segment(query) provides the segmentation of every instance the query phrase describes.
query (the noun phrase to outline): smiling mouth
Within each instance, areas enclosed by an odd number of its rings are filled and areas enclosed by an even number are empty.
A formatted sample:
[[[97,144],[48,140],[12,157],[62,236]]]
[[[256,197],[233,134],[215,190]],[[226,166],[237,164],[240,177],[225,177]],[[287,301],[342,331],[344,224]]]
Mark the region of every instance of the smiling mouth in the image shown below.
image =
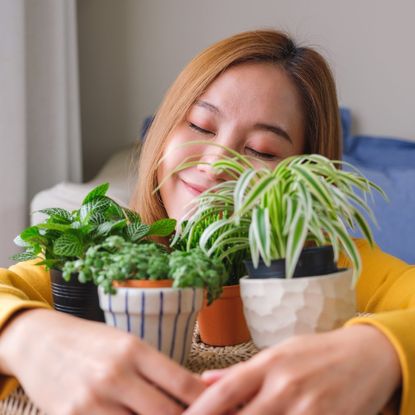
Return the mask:
[[[192,184],[191,184],[183,180],[181,180],[182,182],[189,191],[193,194],[197,196],[204,192],[204,191],[208,189]]]

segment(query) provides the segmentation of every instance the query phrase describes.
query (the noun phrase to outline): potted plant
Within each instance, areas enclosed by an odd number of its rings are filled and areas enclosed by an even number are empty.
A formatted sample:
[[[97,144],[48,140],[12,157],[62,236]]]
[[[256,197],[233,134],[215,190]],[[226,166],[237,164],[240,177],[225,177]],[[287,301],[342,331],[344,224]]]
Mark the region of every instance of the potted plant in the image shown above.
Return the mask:
[[[195,320],[203,300],[203,290],[206,289],[209,301],[212,301],[220,295],[226,272],[222,263],[215,259],[207,257],[201,249],[197,248],[184,252],[179,251],[167,252],[165,246],[149,241],[138,244],[126,240],[119,236],[110,236],[101,243],[90,247],[83,258],[67,262],[63,269],[63,278],[69,278],[74,273],[82,274],[85,281],[92,282],[99,286],[100,305],[104,312],[107,324],[133,333],[182,365],[190,349]]]
[[[246,251],[241,249],[225,257],[220,258],[219,252],[214,253],[217,255],[208,254],[211,258],[216,258],[224,264],[224,268],[228,277],[224,283],[223,289],[221,295],[213,302],[209,302],[206,297],[203,306],[197,317],[199,332],[202,341],[206,344],[214,346],[227,346],[239,344],[249,341],[251,337],[243,314],[243,310],[239,287],[239,278],[245,274],[243,260],[246,256]],[[209,209],[201,220],[193,222],[194,217],[187,221],[183,221],[181,225],[182,231],[176,233],[171,244],[176,250],[187,252],[199,247],[200,237],[208,226],[220,219],[220,216],[226,215],[226,210],[219,214]]]
[[[106,195],[109,187],[109,183],[104,183],[91,190],[84,199],[80,208],[71,212],[60,208],[50,208],[39,211],[47,217],[43,222],[25,229],[15,240],[16,244],[24,248],[23,252],[11,257],[17,261],[39,259],[36,264],[45,266],[50,271],[52,292],[55,309],[83,318],[99,321],[104,321],[104,317],[98,303],[97,287],[91,282],[87,283],[83,274],[74,274],[68,277],[66,282],[62,277],[62,269],[66,262],[84,257],[89,247],[101,243],[108,235],[119,235],[130,241],[137,243],[152,236],[166,236],[172,233],[175,227],[175,221],[170,219],[163,219],[150,225],[142,223],[139,214],[121,205]]]
[[[188,214],[179,223],[178,230],[171,242],[171,246],[178,250],[187,251],[196,247],[202,246],[206,254],[223,262],[229,276],[223,288],[221,296],[211,304],[205,299],[203,308],[199,313],[197,321],[201,340],[206,344],[214,346],[231,346],[249,341],[251,337],[244,315],[239,285],[239,280],[246,272],[243,262],[249,253],[249,243],[241,232],[232,225],[222,226],[216,229],[217,224],[230,217],[233,211],[233,193],[235,180],[231,180],[214,187],[193,200],[189,208]],[[248,160],[240,158],[240,163],[231,175],[235,178],[251,165]],[[173,173],[200,162],[187,161],[175,169]],[[220,246],[213,246],[213,241],[218,238],[226,238],[227,242]],[[237,153],[229,150],[236,159],[241,156]],[[219,164],[214,165],[219,169]],[[226,164],[226,160],[221,161]],[[209,228],[209,233],[205,232]]]
[[[346,227],[358,227],[369,242],[373,243],[372,235],[366,219],[359,209],[363,209],[370,218],[374,219],[365,197],[374,189],[383,194],[380,188],[363,177],[349,164],[350,171],[340,170],[342,162],[333,162],[320,155],[306,155],[291,157],[280,162],[274,170],[267,168],[254,169],[247,158],[233,154],[233,158],[227,157],[212,164],[213,168],[224,170],[235,179],[218,185],[199,196],[187,225],[186,233],[190,236],[193,228],[210,213],[227,212],[206,227],[198,239],[201,247],[208,255],[218,255],[222,259],[248,246],[251,260],[247,262],[248,276],[240,280],[245,316],[255,344],[259,347],[264,347],[275,343],[290,335],[331,329],[340,325],[355,313],[353,288],[361,268],[359,253]],[[336,265],[341,251],[349,258],[353,267],[349,270],[338,270]]]

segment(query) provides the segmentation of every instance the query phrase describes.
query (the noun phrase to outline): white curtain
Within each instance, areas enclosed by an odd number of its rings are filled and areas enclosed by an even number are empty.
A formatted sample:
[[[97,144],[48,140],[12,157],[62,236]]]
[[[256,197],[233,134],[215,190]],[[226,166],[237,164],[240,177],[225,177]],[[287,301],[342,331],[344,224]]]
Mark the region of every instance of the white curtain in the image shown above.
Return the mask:
[[[12,242],[13,238],[29,223],[29,203],[34,194],[61,181],[80,182],[82,177],[81,160],[80,117],[77,46],[76,0],[0,0],[0,267],[12,264],[7,258],[17,250]]]

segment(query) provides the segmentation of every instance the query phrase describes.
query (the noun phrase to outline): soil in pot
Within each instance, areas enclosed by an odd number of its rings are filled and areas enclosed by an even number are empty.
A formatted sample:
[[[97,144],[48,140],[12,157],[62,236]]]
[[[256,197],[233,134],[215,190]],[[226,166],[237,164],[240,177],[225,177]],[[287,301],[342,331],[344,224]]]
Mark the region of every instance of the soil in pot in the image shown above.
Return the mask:
[[[52,294],[54,303],[54,308],[58,311],[70,314],[77,317],[95,321],[104,322],[105,320],[104,315],[99,305],[97,287],[91,282],[83,284],[85,283],[79,283],[77,274],[72,274],[70,281],[68,282],[63,279],[61,270],[52,269],[50,270]]]
[[[336,273],[338,270],[337,265],[334,259],[334,254],[332,246],[322,246],[320,247],[315,247],[305,248],[302,252],[300,256],[293,275],[293,278],[316,276],[326,275]],[[254,279],[279,278],[285,278],[285,259],[273,260],[269,267],[261,260],[259,261],[258,268],[254,268],[252,261],[244,261],[249,277]]]
[[[239,285],[224,286],[221,296],[210,305],[208,306],[205,298],[204,305],[198,316],[198,323],[200,335],[202,342],[208,345],[217,346],[231,346],[249,341],[251,337],[245,320]]]

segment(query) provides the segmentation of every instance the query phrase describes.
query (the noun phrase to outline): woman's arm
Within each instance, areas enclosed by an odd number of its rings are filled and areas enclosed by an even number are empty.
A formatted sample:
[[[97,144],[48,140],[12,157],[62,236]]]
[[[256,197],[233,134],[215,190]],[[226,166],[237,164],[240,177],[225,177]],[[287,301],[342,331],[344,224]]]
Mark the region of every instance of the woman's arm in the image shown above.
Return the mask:
[[[395,350],[381,332],[370,326],[360,325],[317,335],[298,336],[261,352],[250,360],[223,371],[207,372],[204,376],[206,383],[212,385],[185,414],[223,415],[239,407],[244,406],[237,413],[241,415],[259,414],[264,415],[295,415],[299,414],[316,415],[342,414],[353,415],[376,415],[381,411],[400,383],[400,369]]]
[[[2,397],[6,396],[17,383],[13,378],[17,378],[31,399],[48,414],[82,413],[93,414],[128,414],[132,412],[143,414],[181,414],[184,406],[190,404],[205,388],[200,379],[132,335],[99,323],[84,320],[51,310],[46,298],[50,298],[50,285],[48,273],[33,265],[24,264],[10,270],[0,270],[0,369],[2,374]]]
[[[393,346],[398,356],[401,367],[402,377],[402,390],[400,408],[400,414],[410,414],[415,413],[415,332],[413,328],[415,324],[415,266],[406,263],[395,257],[383,252],[377,247],[371,248],[365,240],[356,240],[362,259],[362,272],[357,285],[357,302],[359,311],[374,313],[369,316],[355,318],[348,322],[347,326],[359,324],[366,324],[371,325],[381,331]],[[339,265],[347,266],[347,260]]]
[[[139,413],[144,415],[163,414],[181,414],[184,408],[179,402],[187,405],[193,402],[204,389],[200,379],[132,335],[109,327],[104,324],[83,320],[50,310],[31,310],[20,313],[8,324],[0,337],[0,364],[4,372],[17,378],[34,403],[47,413],[53,415],[70,413],[89,414],[124,414]]]
[[[383,252],[377,248],[372,249],[365,241],[356,241],[362,257],[363,269],[357,288],[358,311],[376,313],[370,316],[352,319],[344,328],[327,333],[295,337],[286,342],[263,351],[250,361],[224,371],[216,371],[205,375],[206,384],[216,383],[185,413],[223,414],[225,408],[230,408],[249,402],[238,414],[260,413],[287,414],[293,415],[298,413],[319,414],[345,413],[359,415],[377,414],[394,395],[402,384],[400,415],[412,415],[415,411],[415,310],[415,268]],[[348,266],[344,257],[340,262],[340,266]]]

